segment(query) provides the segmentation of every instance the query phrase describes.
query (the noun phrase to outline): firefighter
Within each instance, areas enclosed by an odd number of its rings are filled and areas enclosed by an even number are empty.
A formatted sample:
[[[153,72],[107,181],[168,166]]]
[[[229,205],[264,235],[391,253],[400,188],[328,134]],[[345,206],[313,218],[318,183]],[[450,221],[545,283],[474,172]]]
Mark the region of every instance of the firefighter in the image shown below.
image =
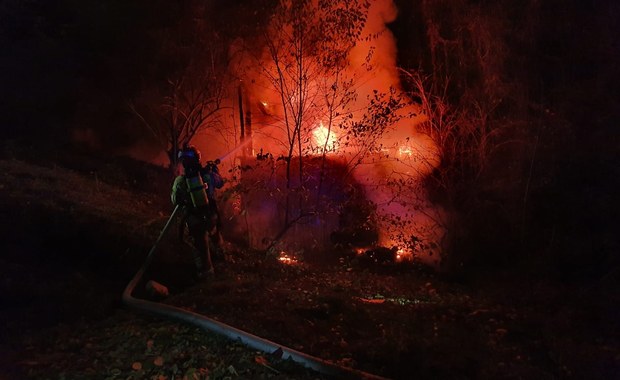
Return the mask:
[[[172,186],[171,199],[172,203],[183,208],[183,215],[180,234],[181,239],[186,225],[193,244],[193,258],[197,273],[199,279],[214,273],[210,247],[207,238],[217,245],[219,238],[217,215],[210,203],[208,193],[213,194],[215,189],[222,187],[223,183],[218,173],[219,180],[209,171],[200,164],[200,153],[194,146],[186,146],[179,153],[178,157],[184,169],[184,173],[176,177]]]

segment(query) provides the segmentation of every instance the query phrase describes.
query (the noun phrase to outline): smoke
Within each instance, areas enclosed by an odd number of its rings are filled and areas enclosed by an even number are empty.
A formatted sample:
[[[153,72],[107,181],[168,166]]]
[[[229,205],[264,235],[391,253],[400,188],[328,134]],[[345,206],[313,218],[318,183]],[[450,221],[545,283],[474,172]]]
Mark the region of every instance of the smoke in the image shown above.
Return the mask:
[[[398,111],[399,116],[382,137],[378,144],[383,147],[383,151],[365,157],[361,163],[355,165],[352,174],[357,182],[365,188],[367,198],[377,206],[377,221],[381,246],[400,248],[400,253],[412,255],[426,263],[438,264],[438,252],[433,247],[439,247],[443,233],[440,227],[441,211],[430,205],[421,182],[439,163],[439,153],[435,145],[429,137],[417,132],[416,128],[424,119],[416,105],[410,102]],[[349,53],[346,77],[355,78],[356,101],[350,107],[355,118],[361,118],[368,108],[369,97],[376,93],[388,94],[392,91],[398,96],[406,97],[401,86],[397,64],[397,51],[395,38],[387,25],[396,19],[398,12],[392,0],[376,0],[371,2],[366,23],[360,39]],[[253,136],[254,146],[277,155],[285,152],[286,130],[282,127],[284,116],[281,94],[268,78],[275,73],[273,58],[267,48],[255,48],[250,57],[241,53],[246,48],[240,43],[231,48],[234,70],[244,80],[236,85],[241,87],[245,96],[245,107],[252,107]],[[310,118],[309,128],[323,128],[323,120],[318,112],[305,114]],[[346,158],[356,154],[349,148],[339,148],[337,153]],[[268,32],[277,33],[281,25],[272,24]],[[320,132],[313,135],[323,136]],[[307,134],[312,137],[312,130]]]
[[[397,50],[395,40],[393,35],[386,25],[395,20],[397,16],[397,9],[391,0],[376,0],[372,4],[368,12],[368,18],[362,36],[375,36],[371,39],[361,39],[350,53],[349,58],[350,65],[353,70],[359,70],[365,66],[364,64],[371,51],[372,53],[370,62],[371,71],[364,76],[364,81],[361,85],[360,90],[367,95],[372,93],[375,89],[381,92],[386,92],[391,85],[400,89],[397,68]]]
[[[441,246],[443,231],[441,227],[442,211],[429,202],[422,183],[423,179],[439,164],[440,155],[436,146],[428,136],[417,132],[416,128],[425,118],[414,104],[410,104],[399,111],[402,116],[382,138],[381,144],[389,149],[388,157],[371,157],[355,168],[353,174],[357,181],[365,187],[367,198],[377,205],[377,221],[379,228],[379,244],[388,247],[398,247],[402,255],[415,255],[415,258],[428,264],[439,265],[439,256],[437,248]],[[397,18],[397,10],[392,0],[378,0],[372,3],[364,35],[374,35],[376,39],[360,42],[350,55],[351,67],[362,66],[369,50],[373,52],[370,64],[372,71],[369,78],[365,80],[360,89],[362,93],[369,94],[375,90],[386,93],[392,88],[402,91],[397,65],[397,51],[395,38],[386,25]],[[362,102],[366,97],[359,97]]]

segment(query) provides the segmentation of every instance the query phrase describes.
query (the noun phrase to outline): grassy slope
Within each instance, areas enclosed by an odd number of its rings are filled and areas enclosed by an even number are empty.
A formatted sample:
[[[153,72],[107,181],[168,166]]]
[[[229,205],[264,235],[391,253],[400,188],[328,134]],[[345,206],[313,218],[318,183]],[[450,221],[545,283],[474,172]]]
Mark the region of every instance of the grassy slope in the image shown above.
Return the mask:
[[[130,191],[96,178],[93,172],[81,173],[54,165],[42,166],[17,160],[0,160],[0,213],[2,217],[1,295],[0,372],[9,378],[126,379],[191,376],[194,372],[204,378],[208,372],[213,379],[238,374],[247,378],[317,378],[293,367],[287,375],[279,375],[254,361],[257,353],[244,347],[195,328],[139,315],[120,306],[120,294],[137,269],[168,216],[160,196],[138,191]],[[105,178],[111,182],[119,179]]]

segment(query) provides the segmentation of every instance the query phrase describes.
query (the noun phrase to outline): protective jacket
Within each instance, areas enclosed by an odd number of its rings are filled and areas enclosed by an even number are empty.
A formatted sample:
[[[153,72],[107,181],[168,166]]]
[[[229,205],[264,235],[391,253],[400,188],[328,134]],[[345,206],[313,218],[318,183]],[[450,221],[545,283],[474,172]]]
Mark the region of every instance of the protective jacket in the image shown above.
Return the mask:
[[[171,194],[171,202],[175,205],[179,205],[185,209],[186,220],[189,225],[204,221],[213,217],[214,195],[215,189],[223,187],[223,181],[220,175],[216,172],[209,172],[203,168],[199,172],[200,177],[205,186],[205,190],[208,200],[203,203],[199,202],[196,207],[196,199],[192,199],[192,195],[190,192],[190,186],[195,186],[192,181],[188,181],[188,176],[184,175],[177,176],[173,182]]]

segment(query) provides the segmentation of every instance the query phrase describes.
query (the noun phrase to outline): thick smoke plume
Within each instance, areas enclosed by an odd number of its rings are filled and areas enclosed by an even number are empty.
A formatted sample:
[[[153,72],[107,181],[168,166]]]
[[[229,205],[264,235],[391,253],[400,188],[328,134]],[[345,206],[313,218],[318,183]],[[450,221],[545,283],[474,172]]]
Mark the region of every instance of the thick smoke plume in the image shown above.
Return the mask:
[[[415,104],[409,101],[399,112],[399,116],[394,124],[389,127],[378,142],[381,150],[368,155],[352,169],[352,175],[365,189],[366,197],[377,206],[377,223],[379,231],[379,244],[386,247],[397,247],[401,256],[413,256],[428,263],[438,264],[438,251],[434,247],[440,246],[442,232],[438,222],[440,212],[428,203],[421,181],[439,164],[439,152],[428,136],[418,133],[415,127],[424,120]],[[275,69],[267,47],[251,46],[248,54],[248,45],[245,41],[231,47],[232,69],[236,77],[242,79],[231,88],[231,94],[241,93],[244,99],[240,104],[236,96],[229,101],[234,111],[224,118],[231,121],[231,130],[237,129],[239,104],[252,113],[252,144],[255,154],[259,149],[277,156],[286,153],[285,134],[281,95],[264,74]],[[361,118],[368,105],[369,97],[376,93],[394,94],[407,98],[402,92],[397,65],[397,52],[395,40],[387,25],[397,17],[397,9],[391,0],[377,0],[371,2],[362,36],[348,55],[348,63],[345,75],[356,80],[357,99],[352,107],[354,118]],[[311,114],[310,128],[315,128],[309,136],[322,136],[325,140],[325,133],[316,130],[324,124],[320,111]],[[345,159],[354,154],[350,148],[340,147],[330,154],[332,158],[340,156]],[[208,150],[218,152],[225,144],[209,144],[206,136],[201,143],[209,146]],[[339,130],[335,127],[331,132],[338,137]]]
[[[443,232],[438,222],[441,212],[429,203],[421,182],[439,163],[439,153],[435,145],[428,136],[417,132],[416,125],[424,121],[424,117],[413,103],[401,110],[403,117],[382,137],[382,144],[389,149],[389,158],[376,159],[372,157],[356,168],[354,172],[356,180],[365,186],[367,197],[377,205],[380,244],[387,247],[400,247],[399,254],[405,255],[415,254],[416,258],[430,264],[439,264],[438,253],[435,247],[439,247]],[[385,92],[392,88],[402,91],[397,65],[397,51],[395,38],[386,25],[397,18],[397,10],[391,0],[374,1],[370,9],[366,33],[378,36],[377,40],[361,41],[351,55],[351,63],[354,68],[362,63],[368,50],[373,48],[372,78],[363,84],[362,88],[369,94],[374,90]],[[403,249],[407,245],[415,250]]]

